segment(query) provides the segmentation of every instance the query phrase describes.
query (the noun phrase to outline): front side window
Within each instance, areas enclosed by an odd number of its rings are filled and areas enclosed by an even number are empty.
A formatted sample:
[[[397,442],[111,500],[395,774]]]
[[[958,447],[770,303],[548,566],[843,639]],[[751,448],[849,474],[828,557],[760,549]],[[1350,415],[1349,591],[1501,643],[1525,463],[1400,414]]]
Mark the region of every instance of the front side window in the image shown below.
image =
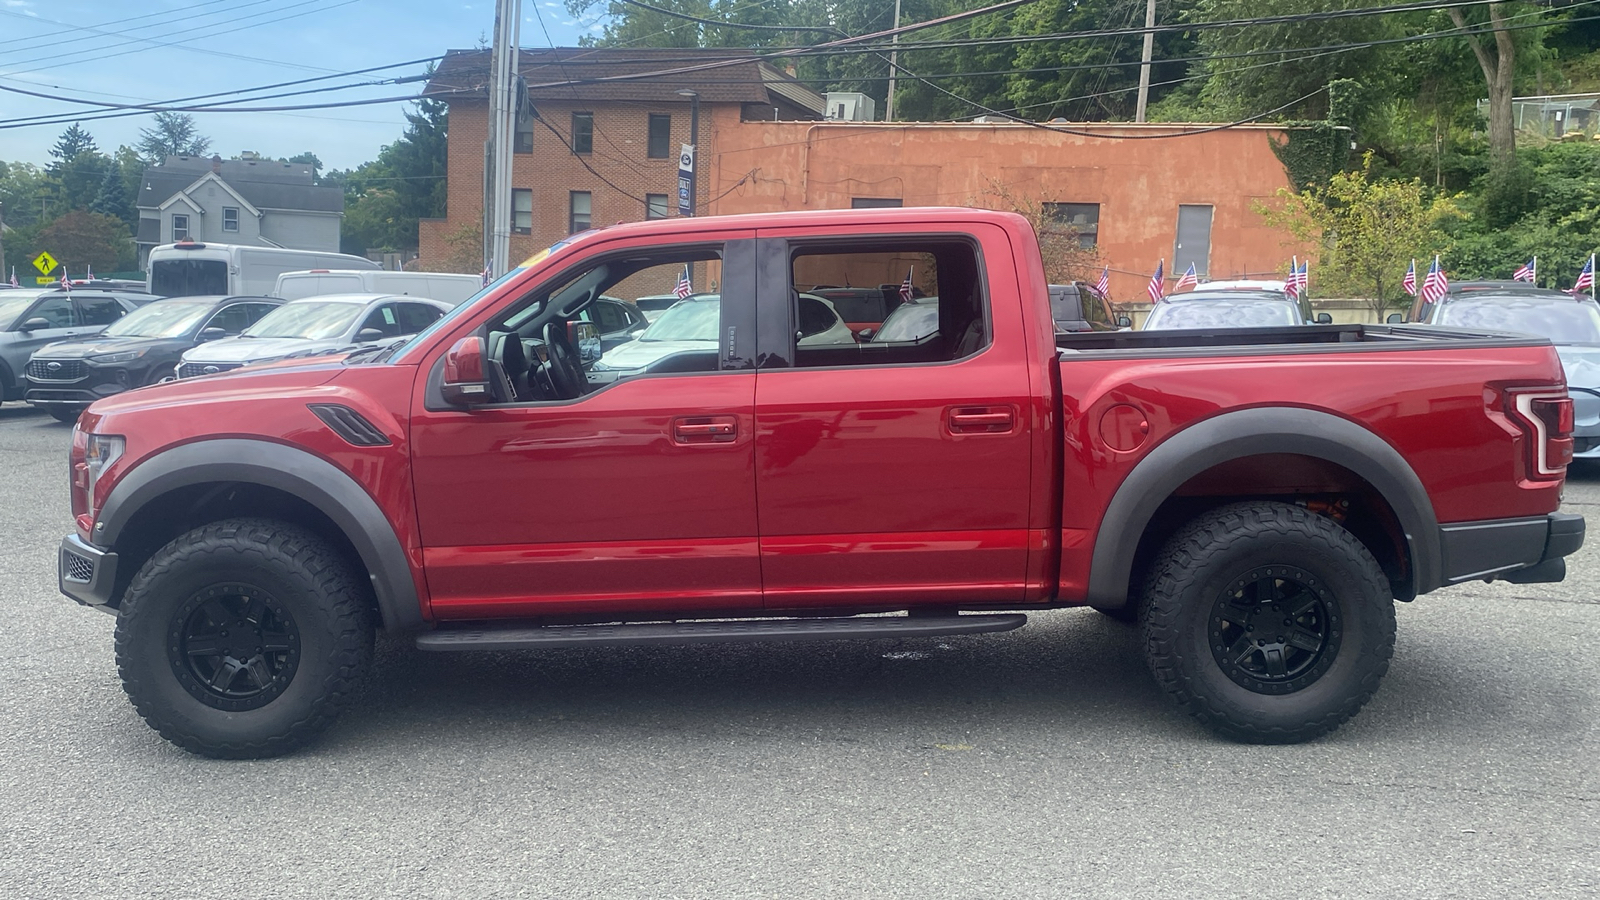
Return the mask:
[[[574,112],[571,118],[571,144],[573,153],[583,155],[591,154],[593,150],[593,114],[589,112]]]
[[[175,214],[171,216],[172,228],[172,241],[177,242],[189,238],[189,216],[185,214]]]
[[[1076,238],[1081,249],[1091,249],[1097,246],[1098,237],[1099,203],[1041,203],[1045,221],[1071,229]]]
[[[250,306],[245,304],[236,304],[221,309],[206,323],[205,328],[220,328],[229,336],[237,335],[254,323],[250,313]]]
[[[357,340],[374,340],[400,336],[402,333],[396,304],[386,303],[372,310],[362,323],[357,334]],[[364,332],[375,330],[381,333],[381,337],[374,337]]]
[[[669,213],[669,199],[667,194],[646,194],[646,219],[660,219],[667,218]]]
[[[514,234],[531,234],[532,226],[532,189],[513,189],[512,220],[512,228]]]
[[[81,324],[91,326],[112,324],[125,315],[126,309],[115,298],[105,297],[75,297]]]
[[[222,222],[222,227],[224,232],[238,232],[240,229],[240,209],[236,207],[224,207],[222,211],[223,215]]]
[[[43,327],[60,328],[72,327],[81,323],[76,320],[72,303],[69,297],[63,295],[49,298],[41,302],[26,314],[21,321],[25,324],[34,319],[44,319],[48,324]]]
[[[575,233],[591,228],[592,196],[590,192],[582,191],[571,191],[569,198],[569,233]]]
[[[670,152],[671,115],[650,114],[648,121],[648,145],[647,152],[648,158],[657,159],[669,158]]]

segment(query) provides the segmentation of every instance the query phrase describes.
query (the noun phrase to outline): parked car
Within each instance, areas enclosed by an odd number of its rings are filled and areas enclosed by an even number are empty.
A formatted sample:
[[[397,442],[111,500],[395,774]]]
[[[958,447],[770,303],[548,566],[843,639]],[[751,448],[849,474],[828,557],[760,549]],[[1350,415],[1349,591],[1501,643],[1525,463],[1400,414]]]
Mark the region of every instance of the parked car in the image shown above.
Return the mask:
[[[1526,282],[1497,280],[1460,282],[1450,284],[1446,295],[1435,302],[1426,301],[1419,292],[1407,314],[1393,313],[1387,317],[1387,322],[1393,324],[1408,322],[1419,324],[1437,324],[1441,308],[1464,298],[1504,298],[1510,300],[1522,298],[1572,299],[1572,295],[1562,291],[1540,288]]]
[[[295,300],[307,297],[357,293],[379,293],[420,297],[458,305],[481,291],[484,283],[479,275],[394,271],[375,269],[313,269],[279,274],[271,294],[286,300]]]
[[[95,400],[137,387],[173,379],[182,354],[200,344],[237,335],[285,302],[279,298],[242,296],[218,297],[201,296],[156,300],[129,313],[97,335],[49,344],[34,352],[26,368],[26,402],[44,409],[61,422],[71,422]]]
[[[604,383],[646,372],[674,355],[700,353],[717,348],[721,294],[700,294],[681,300],[658,317],[632,341],[616,347],[601,357],[590,369],[589,380],[594,383]],[[855,335],[827,300],[808,293],[800,293],[799,298],[799,345],[806,346],[833,344],[850,345],[855,343]]]
[[[1292,298],[1283,293],[1264,290],[1248,291],[1215,290],[1203,292],[1188,292],[1170,295],[1154,305],[1141,330],[1252,328],[1332,323],[1328,313],[1315,313],[1305,300]]]
[[[1113,331],[1132,327],[1131,317],[1117,312],[1110,302],[1087,284],[1082,282],[1074,282],[1070,284],[1053,284],[1049,286],[1051,307],[1056,333],[1070,333],[1096,331]]]
[[[893,310],[878,328],[870,332],[869,341],[875,343],[898,343],[924,340],[938,331],[939,323],[939,309],[937,296],[902,303]]]
[[[285,753],[312,740],[359,694],[379,627],[427,652],[539,650],[651,644],[969,635],[1021,628],[1030,611],[1081,605],[1142,623],[1138,643],[1161,689],[1187,714],[1235,741],[1290,744],[1323,736],[1354,716],[1378,689],[1396,645],[1396,604],[1462,582],[1559,582],[1585,534],[1582,516],[1560,512],[1573,412],[1556,351],[1545,338],[1481,331],[1348,325],[1221,331],[1053,333],[1042,254],[1027,218],[985,209],[834,210],[629,223],[574,237],[401,346],[148,387],[95,402],[73,429],[68,533],[55,552],[60,590],[84,604],[116,611],[115,652],[122,685],[140,715],[167,740],[196,753],[237,759]],[[676,340],[711,341],[690,367],[602,384],[587,383],[567,333],[582,306],[643,270],[675,268],[718,254],[725,296],[682,302],[656,322]],[[856,272],[886,258],[912,260],[937,288],[940,331],[928,342],[856,343],[824,301],[796,293],[795,276]],[[551,392],[518,394],[513,377],[533,368]],[[524,358],[524,340],[546,340],[545,359]],[[805,337],[837,330],[843,343],[807,345]],[[1498,652],[1473,636],[1458,652]]]
[[[602,353],[635,339],[646,330],[650,323],[644,312],[634,303],[609,296],[601,296],[579,313],[579,321],[594,323],[598,332]]]
[[[183,354],[177,371],[180,379],[226,372],[250,364],[333,352],[379,341],[394,341],[422,330],[452,308],[451,304],[428,299],[378,294],[352,294],[308,298],[283,304],[235,337],[204,343]]]
[[[33,352],[43,346],[60,340],[96,334],[129,312],[154,299],[145,293],[90,290],[73,291],[14,289],[0,293],[0,383],[4,400],[22,400],[26,389],[22,375]]]
[[[1557,291],[1534,293],[1526,291],[1515,294],[1490,292],[1466,294],[1435,309],[1434,324],[1483,331],[1518,332],[1536,335],[1554,342],[1563,367],[1574,408],[1574,457],[1584,459],[1600,459],[1600,304]]]

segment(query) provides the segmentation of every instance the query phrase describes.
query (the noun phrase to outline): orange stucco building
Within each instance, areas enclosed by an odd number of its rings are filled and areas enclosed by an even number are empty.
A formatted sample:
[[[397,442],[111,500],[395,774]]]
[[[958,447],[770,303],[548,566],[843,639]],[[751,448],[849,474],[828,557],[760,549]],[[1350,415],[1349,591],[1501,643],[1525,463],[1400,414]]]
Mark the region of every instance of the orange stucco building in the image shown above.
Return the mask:
[[[1118,301],[1138,301],[1158,260],[1174,281],[1192,260],[1202,278],[1262,277],[1286,270],[1291,248],[1284,233],[1266,228],[1253,207],[1290,183],[1271,147],[1284,133],[1276,126],[1215,127],[1179,124],[1052,123],[1048,129],[1014,122],[881,123],[821,120],[822,97],[765,64],[717,69],[706,75],[651,75],[646,51],[523,51],[522,70],[542,119],[513,169],[522,227],[513,238],[513,259],[555,242],[577,225],[604,225],[662,214],[661,202],[670,196],[668,214],[676,214],[676,145],[689,141],[689,104],[678,91],[700,93],[698,209],[710,215],[876,205],[1017,207],[1036,204],[1074,225],[1112,271],[1111,294]],[[421,223],[421,264],[447,255],[443,237],[481,217],[486,104],[481,94],[462,93],[469,69],[448,59],[428,91],[450,103],[448,217]],[[650,149],[650,129],[660,125],[673,152],[669,159]],[[587,133],[579,143],[571,130],[581,124]],[[628,73],[619,80],[605,80],[615,70]],[[581,75],[596,83],[574,85]]]

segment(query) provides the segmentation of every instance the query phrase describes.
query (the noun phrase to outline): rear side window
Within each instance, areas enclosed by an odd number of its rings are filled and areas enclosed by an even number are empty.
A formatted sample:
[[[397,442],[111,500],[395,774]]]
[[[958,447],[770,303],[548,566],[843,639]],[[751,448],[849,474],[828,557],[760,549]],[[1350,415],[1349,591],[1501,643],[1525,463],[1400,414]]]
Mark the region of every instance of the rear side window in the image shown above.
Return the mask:
[[[395,304],[386,303],[372,311],[363,322],[357,332],[372,329],[378,330],[385,337],[397,337],[404,333],[401,329]]]
[[[1078,293],[1081,301],[1083,317],[1094,330],[1113,330],[1113,326],[1102,299],[1091,291],[1080,289]]]
[[[127,311],[117,300],[107,297],[75,298],[82,324],[90,326],[109,325],[122,317]]]

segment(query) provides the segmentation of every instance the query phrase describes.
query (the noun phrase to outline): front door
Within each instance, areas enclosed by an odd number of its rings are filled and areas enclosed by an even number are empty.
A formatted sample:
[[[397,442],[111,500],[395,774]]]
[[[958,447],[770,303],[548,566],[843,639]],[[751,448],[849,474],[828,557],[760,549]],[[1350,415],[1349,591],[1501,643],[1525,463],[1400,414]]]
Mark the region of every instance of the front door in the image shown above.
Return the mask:
[[[1030,392],[1016,287],[990,284],[983,275],[976,236],[957,233],[902,238],[862,235],[847,244],[807,242],[802,233],[768,240],[763,232],[760,368],[756,388],[756,473],[765,603],[769,609],[1023,602],[1029,547],[1043,538],[1028,528],[1031,493]],[[818,342],[805,334],[803,311],[816,284],[906,284],[901,305],[927,306],[938,313],[917,317],[917,330],[883,329],[889,340]],[[990,303],[991,290],[1005,302]]]
[[[755,609],[760,605],[759,551],[755,524],[753,351],[755,300],[752,234],[729,233],[681,247],[598,248],[580,267],[561,271],[491,315],[486,329],[491,356],[503,364],[517,398],[468,410],[441,407],[425,395],[435,360],[426,360],[414,403],[412,438],[417,507],[433,615],[441,619],[647,614],[652,611]],[[627,300],[671,289],[687,264],[703,279],[717,278],[722,295],[721,322],[709,320],[702,347],[687,339],[683,348],[623,377],[603,378],[591,371],[579,397],[550,397],[539,369],[548,355],[540,309],[562,307],[571,285]],[[617,283],[607,266],[629,274]]]

